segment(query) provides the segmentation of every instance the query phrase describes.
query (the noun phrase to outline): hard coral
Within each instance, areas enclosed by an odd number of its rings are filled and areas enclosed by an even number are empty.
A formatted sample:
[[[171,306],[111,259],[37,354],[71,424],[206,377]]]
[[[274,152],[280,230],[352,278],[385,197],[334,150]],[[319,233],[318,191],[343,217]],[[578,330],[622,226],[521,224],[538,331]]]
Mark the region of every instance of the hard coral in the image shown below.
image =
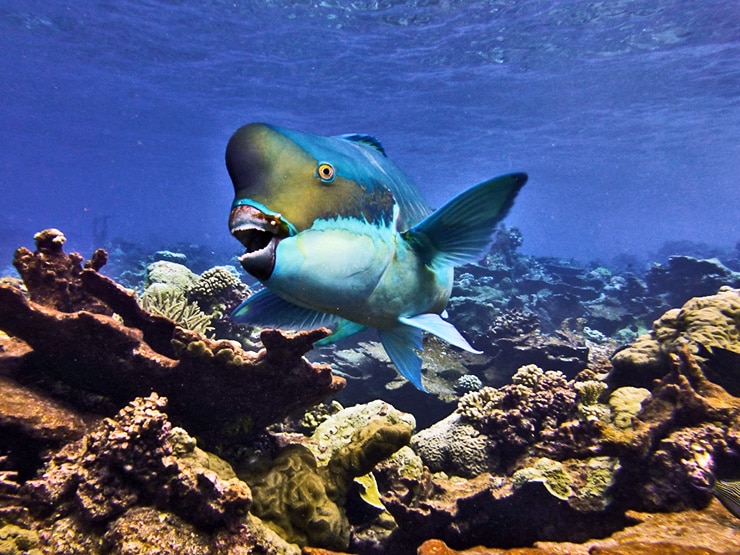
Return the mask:
[[[33,253],[23,246],[16,250],[13,263],[21,277],[33,301],[65,312],[81,310],[111,315],[111,310],[85,290],[80,281],[83,270],[82,264],[83,258],[79,253],[74,252],[68,256],[63,250],[63,245],[67,238],[58,229],[47,229],[35,234],[36,249]],[[107,253],[102,249],[97,249],[90,260],[85,263],[85,268],[97,271],[107,262]]]
[[[713,374],[713,380],[735,394],[739,393],[737,362],[734,370],[713,352],[734,354],[735,360],[740,359],[740,290],[723,287],[714,295],[690,299],[679,309],[671,309],[654,322],[652,332],[639,337],[635,343],[615,353],[612,358],[614,369],[609,378],[611,386],[632,385],[649,387],[653,379],[660,378],[670,370],[670,355],[679,352],[686,344],[693,355],[705,363]]]
[[[55,455],[45,468],[41,477],[27,482],[23,489],[34,509],[42,515],[59,515],[74,514],[84,522],[95,523],[107,522],[119,516],[136,504],[154,503],[165,506],[197,526],[210,529],[234,524],[246,513],[252,500],[245,484],[236,480],[223,481],[212,471],[187,465],[174,457],[170,441],[171,425],[163,411],[167,400],[153,394],[146,399],[138,398],[112,418],[105,419],[98,428],[80,440],[66,446]]]
[[[209,306],[233,289],[241,291],[244,297],[246,294],[246,286],[228,267],[222,266],[216,266],[202,273],[188,290],[188,297],[197,302],[204,307]]]
[[[175,322],[182,327],[205,335],[213,329],[211,325],[211,317],[204,313],[196,303],[189,302],[184,292],[180,290],[166,286],[158,287],[153,286],[146,289],[140,300],[142,308],[152,314],[162,316]]]
[[[330,417],[318,427],[313,436],[300,445],[292,444],[283,449],[266,468],[246,477],[254,494],[253,513],[274,525],[285,537],[300,544],[335,549],[347,549],[350,537],[350,525],[345,509],[347,496],[354,479],[368,474],[377,464],[390,456],[408,443],[414,424],[413,416],[398,411],[380,400],[368,404],[345,409]]]
[[[248,479],[255,495],[252,510],[257,516],[274,526],[280,535],[289,541],[301,545],[310,545],[335,549],[345,549],[349,543],[349,524],[343,507],[329,497],[326,483],[318,469],[314,456],[307,448],[299,445],[292,445],[283,450],[274,460],[266,473]]]
[[[571,416],[576,406],[576,393],[560,372],[545,372],[532,364],[519,369],[512,379],[512,384],[496,389],[485,387],[476,392],[466,394],[460,400],[457,411],[466,420],[490,439],[500,449],[505,450],[520,449],[536,441],[542,431],[547,428],[554,428]]]
[[[189,463],[173,455],[173,447],[170,441],[172,427],[163,411],[167,400],[153,394],[147,398],[138,398],[123,409],[113,418],[105,419],[98,428],[80,440],[64,447],[48,463],[40,477],[28,481],[21,489],[33,513],[46,520],[48,528],[63,517],[71,517],[83,531],[89,525],[115,522],[135,506],[153,505],[177,515],[197,528],[212,530],[237,525],[246,514],[251,502],[248,486],[236,478],[222,479],[215,472]]]
[[[59,272],[52,282],[63,296],[71,281],[90,298],[94,296],[107,313],[120,315],[124,322],[88,310],[67,313],[28,300],[20,289],[0,284],[0,329],[27,342],[34,351],[23,358],[18,371],[28,379],[43,380],[107,400],[109,406],[120,406],[134,397],[156,391],[170,398],[170,414],[176,422],[204,439],[214,442],[236,441],[279,420],[292,412],[318,403],[344,386],[344,380],[333,376],[329,367],[309,364],[303,357],[316,341],[327,334],[328,330],[316,330],[286,336],[277,331],[265,330],[260,336],[266,348],[258,353],[244,351],[232,341],[212,341],[194,332],[180,328],[167,319],[151,315],[141,310],[132,294],[92,269],[86,269],[73,279],[66,272],[67,266],[54,266]],[[32,258],[41,264],[46,258]],[[85,403],[84,410],[95,408]]]

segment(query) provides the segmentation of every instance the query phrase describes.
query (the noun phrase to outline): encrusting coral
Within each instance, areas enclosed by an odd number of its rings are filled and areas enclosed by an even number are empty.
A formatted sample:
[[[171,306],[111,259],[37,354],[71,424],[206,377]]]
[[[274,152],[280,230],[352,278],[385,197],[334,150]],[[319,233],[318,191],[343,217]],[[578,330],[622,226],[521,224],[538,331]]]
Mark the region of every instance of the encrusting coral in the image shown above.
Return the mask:
[[[357,478],[367,476],[376,465],[389,457],[408,443],[415,423],[411,415],[402,413],[380,400],[368,404],[343,409],[320,424],[312,436],[300,444],[291,444],[281,450],[278,455],[262,470],[245,475],[254,495],[253,513],[274,526],[282,535],[297,544],[337,549],[347,549],[350,539],[350,525],[345,509],[346,498],[353,481]]]
[[[155,544],[161,548],[169,543],[182,542],[196,553],[209,553],[210,533],[243,535],[247,531],[254,543],[247,546],[275,554],[274,539],[267,540],[263,537],[264,527],[247,513],[252,501],[249,487],[235,476],[226,463],[205,466],[197,461],[210,460],[205,454],[193,457],[194,443],[181,429],[176,434],[163,411],[167,400],[152,393],[148,398],[137,398],[114,417],[104,419],[99,426],[83,438],[64,447],[45,466],[38,477],[25,483],[21,492],[35,517],[43,524],[42,536],[45,546],[53,553],[67,552],[71,545],[88,545],[88,552],[108,552],[103,546],[111,541],[119,545],[137,544],[141,550],[143,536],[158,528],[163,535]],[[168,541],[167,534],[179,534]],[[168,522],[180,523],[173,528]]]

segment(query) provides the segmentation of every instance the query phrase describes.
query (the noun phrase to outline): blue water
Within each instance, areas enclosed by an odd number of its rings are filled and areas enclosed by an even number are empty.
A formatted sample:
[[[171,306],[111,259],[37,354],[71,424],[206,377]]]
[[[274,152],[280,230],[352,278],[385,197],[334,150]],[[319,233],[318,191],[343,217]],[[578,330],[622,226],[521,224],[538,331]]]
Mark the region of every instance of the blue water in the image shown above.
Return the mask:
[[[523,230],[523,250],[532,254],[606,260],[620,254],[648,256],[667,241],[688,240],[732,248],[740,238],[740,4],[729,0],[496,1],[372,0],[128,1],[66,2],[4,0],[0,5],[0,184],[3,206],[0,216],[0,268],[10,261],[14,247],[31,243],[31,234],[51,225],[64,230],[74,248],[92,248],[94,225],[108,218],[105,239],[120,237],[155,247],[181,240],[241,252],[226,226],[232,192],[222,155],[230,134],[244,122],[265,121],[318,134],[362,132],[379,136],[391,158],[415,180],[434,207],[475,182],[509,171],[527,171],[531,178],[506,222]]]

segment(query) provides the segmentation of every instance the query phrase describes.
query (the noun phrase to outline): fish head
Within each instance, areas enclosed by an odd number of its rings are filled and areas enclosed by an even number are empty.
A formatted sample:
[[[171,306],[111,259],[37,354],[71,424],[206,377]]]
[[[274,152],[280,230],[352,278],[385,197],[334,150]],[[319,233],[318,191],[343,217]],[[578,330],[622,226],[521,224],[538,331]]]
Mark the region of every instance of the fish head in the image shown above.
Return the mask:
[[[276,252],[279,242],[310,228],[316,220],[344,217],[371,220],[391,220],[393,212],[394,197],[384,183],[380,152],[339,137],[324,137],[301,133],[261,123],[255,123],[240,127],[231,138],[226,148],[226,165],[234,186],[235,196],[229,220],[230,233],[247,248],[239,260],[246,271],[262,281],[269,279],[276,263]]]

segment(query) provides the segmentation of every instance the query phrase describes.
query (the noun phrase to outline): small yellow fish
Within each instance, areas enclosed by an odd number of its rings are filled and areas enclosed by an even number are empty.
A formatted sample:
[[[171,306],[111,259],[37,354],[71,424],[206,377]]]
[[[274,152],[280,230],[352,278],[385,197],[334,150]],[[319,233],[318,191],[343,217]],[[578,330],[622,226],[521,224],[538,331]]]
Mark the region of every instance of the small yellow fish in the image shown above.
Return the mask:
[[[379,489],[375,478],[372,472],[355,478],[354,481],[360,485],[362,490],[360,496],[364,501],[373,507],[381,510],[385,510],[385,508],[380,497]]]

